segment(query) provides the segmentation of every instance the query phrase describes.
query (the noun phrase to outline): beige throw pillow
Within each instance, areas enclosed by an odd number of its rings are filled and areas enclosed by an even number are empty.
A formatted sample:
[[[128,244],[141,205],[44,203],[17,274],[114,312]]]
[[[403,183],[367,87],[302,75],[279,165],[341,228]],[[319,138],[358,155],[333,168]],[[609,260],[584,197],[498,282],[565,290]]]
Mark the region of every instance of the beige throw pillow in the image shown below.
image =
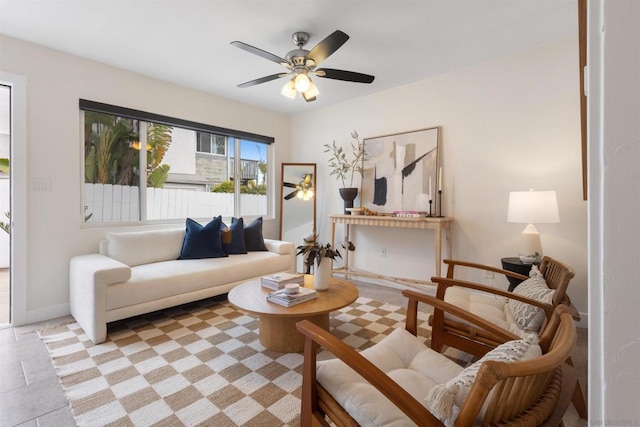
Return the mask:
[[[541,352],[538,342],[538,338],[536,334],[528,334],[525,339],[509,341],[497,347],[486,354],[480,359],[465,369],[459,374],[444,384],[439,384],[430,391],[425,400],[428,409],[437,417],[444,421],[450,418],[453,414],[453,409],[454,405],[461,407],[468,395],[472,386],[475,381],[478,370],[483,362],[491,360],[506,362],[515,362],[540,356]]]
[[[551,304],[556,290],[550,289],[538,267],[534,265],[531,270],[529,278],[516,287],[513,293],[533,299],[544,303]],[[516,300],[510,299],[508,303],[514,319],[524,330],[538,332],[545,319],[545,312],[541,308]]]

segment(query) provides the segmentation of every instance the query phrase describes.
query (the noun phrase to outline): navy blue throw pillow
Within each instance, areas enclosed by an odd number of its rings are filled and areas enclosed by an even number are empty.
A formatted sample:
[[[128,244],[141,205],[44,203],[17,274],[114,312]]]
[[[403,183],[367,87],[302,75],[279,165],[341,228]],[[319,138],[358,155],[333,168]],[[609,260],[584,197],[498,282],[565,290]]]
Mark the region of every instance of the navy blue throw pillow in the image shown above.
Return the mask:
[[[258,217],[244,228],[244,232],[245,246],[247,251],[266,251],[268,250],[265,245],[262,232],[263,217]]]
[[[236,254],[246,254],[247,252],[245,244],[244,229],[244,223],[243,218],[232,218],[232,222],[230,227],[228,227],[222,222],[222,248],[227,255]]]
[[[186,231],[180,255],[178,259],[182,260],[187,259],[215,258],[228,256],[222,249],[221,234],[222,217],[218,216],[204,226],[189,218],[186,221]]]

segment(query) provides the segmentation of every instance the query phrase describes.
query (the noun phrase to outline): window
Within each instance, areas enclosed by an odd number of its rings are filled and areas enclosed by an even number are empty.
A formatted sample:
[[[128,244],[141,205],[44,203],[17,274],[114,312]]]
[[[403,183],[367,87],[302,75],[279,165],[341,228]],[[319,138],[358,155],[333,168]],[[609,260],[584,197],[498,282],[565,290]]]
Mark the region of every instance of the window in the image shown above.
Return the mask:
[[[197,152],[212,154],[226,156],[227,137],[220,135],[211,134],[211,133],[198,132]]]
[[[269,211],[268,200],[269,189],[267,175],[271,138],[155,115],[148,113],[81,100],[80,108],[84,118],[84,173],[83,214],[85,223],[107,223],[153,221],[170,221],[188,217],[206,219],[219,215],[226,217],[267,215]]]

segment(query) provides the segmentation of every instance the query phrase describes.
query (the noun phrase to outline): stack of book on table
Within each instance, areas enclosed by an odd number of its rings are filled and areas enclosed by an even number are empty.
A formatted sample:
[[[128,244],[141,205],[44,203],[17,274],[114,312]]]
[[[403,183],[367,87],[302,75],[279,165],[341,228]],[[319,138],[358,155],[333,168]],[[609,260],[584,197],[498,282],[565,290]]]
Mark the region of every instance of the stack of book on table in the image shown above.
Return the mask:
[[[429,213],[425,211],[393,211],[393,216],[396,217],[413,218],[417,218],[428,217]]]
[[[300,284],[304,283],[304,275],[300,274],[295,274],[283,272],[261,277],[261,285],[264,287],[275,290],[283,289],[285,285],[291,283],[296,284]]]
[[[297,293],[287,293],[285,289],[278,290],[270,293],[267,296],[267,301],[287,307],[290,307],[313,299],[317,298],[317,292],[314,290],[302,287],[300,287]]]

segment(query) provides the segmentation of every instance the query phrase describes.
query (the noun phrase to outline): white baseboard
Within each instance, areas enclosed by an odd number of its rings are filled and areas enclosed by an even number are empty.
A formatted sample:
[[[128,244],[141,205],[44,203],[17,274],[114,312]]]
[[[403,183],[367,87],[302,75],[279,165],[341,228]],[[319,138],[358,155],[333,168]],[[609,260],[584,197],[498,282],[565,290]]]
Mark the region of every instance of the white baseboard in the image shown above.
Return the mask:
[[[580,321],[576,322],[576,326],[579,328],[589,329],[588,328],[589,323],[588,320],[588,313],[585,313],[579,312],[580,317]]]
[[[64,303],[62,304],[53,305],[38,309],[32,310],[27,310],[26,316],[26,320],[23,324],[29,324],[46,321],[70,315],[70,307],[69,303]],[[23,326],[18,324],[12,326]]]

